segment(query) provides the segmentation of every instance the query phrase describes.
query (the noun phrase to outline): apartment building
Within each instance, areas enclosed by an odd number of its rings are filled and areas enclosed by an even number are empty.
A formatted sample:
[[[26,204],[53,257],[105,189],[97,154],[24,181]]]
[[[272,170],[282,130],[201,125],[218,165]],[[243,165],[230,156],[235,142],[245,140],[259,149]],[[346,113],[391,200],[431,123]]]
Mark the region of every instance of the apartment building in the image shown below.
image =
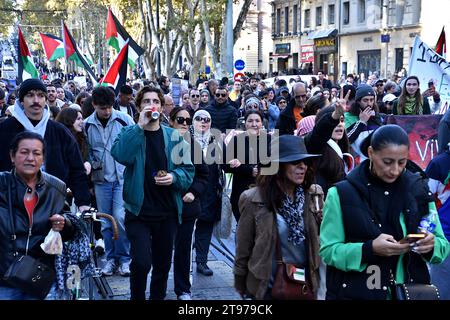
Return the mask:
[[[273,0],[272,5],[272,35],[274,46],[271,54],[272,70],[282,74],[295,72],[315,74],[321,69],[335,81],[341,75],[351,73],[364,74],[366,77],[375,72],[384,77],[389,77],[403,68],[407,69],[414,39],[417,34],[430,45],[434,46],[444,24],[450,31],[450,21],[445,15],[450,8],[450,0],[429,0],[425,1],[421,0]]]

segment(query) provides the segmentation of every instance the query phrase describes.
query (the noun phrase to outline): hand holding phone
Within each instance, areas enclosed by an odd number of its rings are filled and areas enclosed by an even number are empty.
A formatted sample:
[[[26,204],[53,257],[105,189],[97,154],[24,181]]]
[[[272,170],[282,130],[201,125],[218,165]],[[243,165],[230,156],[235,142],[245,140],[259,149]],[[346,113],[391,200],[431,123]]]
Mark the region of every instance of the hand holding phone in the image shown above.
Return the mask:
[[[409,234],[398,242],[402,244],[407,243],[413,243],[417,241],[425,238],[426,236],[427,235],[423,233],[420,233],[416,234]]]

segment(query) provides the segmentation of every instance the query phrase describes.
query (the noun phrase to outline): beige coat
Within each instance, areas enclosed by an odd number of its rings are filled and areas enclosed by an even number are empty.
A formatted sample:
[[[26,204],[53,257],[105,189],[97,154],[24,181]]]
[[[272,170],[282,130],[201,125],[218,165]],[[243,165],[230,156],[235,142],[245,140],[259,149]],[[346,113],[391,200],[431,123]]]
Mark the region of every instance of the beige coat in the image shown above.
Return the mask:
[[[237,243],[234,272],[235,276],[235,288],[240,292],[244,292],[253,296],[257,299],[263,299],[268,287],[269,282],[272,274],[272,263],[275,247],[277,230],[275,214],[269,210],[263,201],[258,188],[253,188],[244,192],[241,196],[239,202],[239,206],[241,214],[237,230]],[[320,185],[312,185],[310,189],[305,193],[304,217],[306,234],[308,246],[308,260],[313,292],[317,294],[320,280],[319,275],[320,258],[319,255],[319,233],[322,216],[323,199],[324,195]]]

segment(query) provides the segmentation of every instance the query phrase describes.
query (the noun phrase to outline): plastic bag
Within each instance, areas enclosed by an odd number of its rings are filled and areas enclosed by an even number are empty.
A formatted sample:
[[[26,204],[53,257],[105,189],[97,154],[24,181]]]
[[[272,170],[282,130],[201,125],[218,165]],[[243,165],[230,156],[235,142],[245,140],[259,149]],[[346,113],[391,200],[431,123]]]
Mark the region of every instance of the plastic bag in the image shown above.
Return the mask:
[[[61,236],[59,232],[51,229],[45,239],[43,243],[40,245],[42,249],[45,253],[54,255],[58,255],[62,254],[63,245]]]

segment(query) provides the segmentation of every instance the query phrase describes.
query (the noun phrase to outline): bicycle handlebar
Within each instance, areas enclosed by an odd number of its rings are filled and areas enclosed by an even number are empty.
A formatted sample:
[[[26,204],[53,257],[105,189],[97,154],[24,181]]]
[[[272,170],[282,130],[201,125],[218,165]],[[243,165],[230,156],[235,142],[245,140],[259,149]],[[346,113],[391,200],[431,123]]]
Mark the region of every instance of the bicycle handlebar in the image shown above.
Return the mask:
[[[113,240],[117,240],[118,238],[118,227],[115,219],[111,215],[103,213],[97,212],[96,215],[98,217],[102,217],[108,219],[111,223],[113,227]]]
[[[104,213],[97,212],[97,210],[93,208],[90,209],[82,212],[83,213],[78,213],[77,215],[86,220],[99,221],[96,217],[102,217],[107,219],[111,222],[113,229],[113,240],[117,240],[119,236],[118,228],[117,223],[114,217],[108,214]]]

